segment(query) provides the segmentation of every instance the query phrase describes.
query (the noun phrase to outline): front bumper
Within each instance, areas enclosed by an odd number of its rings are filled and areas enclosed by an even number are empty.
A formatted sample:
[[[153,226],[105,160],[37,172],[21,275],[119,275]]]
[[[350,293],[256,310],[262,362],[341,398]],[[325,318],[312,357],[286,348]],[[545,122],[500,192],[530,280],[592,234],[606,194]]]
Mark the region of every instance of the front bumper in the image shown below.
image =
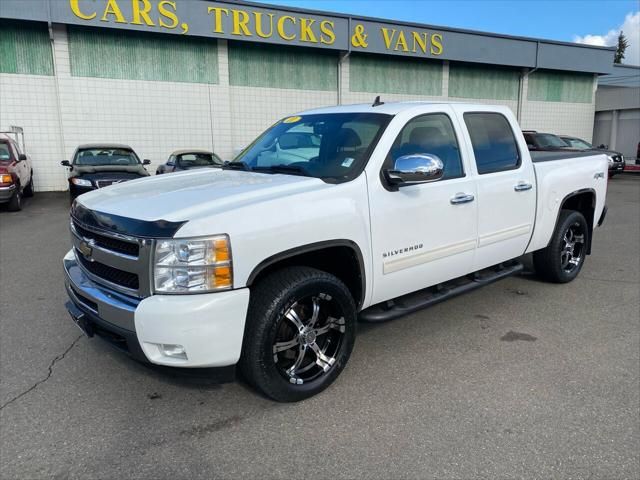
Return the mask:
[[[7,187],[0,187],[0,203],[4,203],[10,201],[10,200],[13,196],[16,190],[16,188],[15,184]]]
[[[609,171],[612,172],[620,172],[624,171],[625,165],[625,163],[623,162],[613,162],[613,163],[609,165]]]
[[[80,311],[88,325],[87,333],[99,336],[136,359],[158,365],[194,368],[224,367],[235,365],[240,357],[245,322],[249,300],[249,289],[243,289],[207,294],[185,295],[156,295],[141,299],[118,293],[91,280],[83,271],[71,249],[64,258],[65,284],[71,303],[68,308],[73,318]],[[163,355],[160,345],[164,345],[181,345],[186,353],[186,359]]]

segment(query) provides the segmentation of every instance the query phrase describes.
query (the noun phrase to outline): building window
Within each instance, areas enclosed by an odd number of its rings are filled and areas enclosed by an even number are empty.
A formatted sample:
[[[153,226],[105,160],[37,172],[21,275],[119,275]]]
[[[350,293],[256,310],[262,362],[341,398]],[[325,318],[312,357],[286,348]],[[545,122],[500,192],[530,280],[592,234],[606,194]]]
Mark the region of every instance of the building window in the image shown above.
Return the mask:
[[[449,69],[449,97],[481,99],[510,100],[517,100],[518,96],[519,88],[520,73],[516,70],[506,69],[495,66],[491,67],[463,64],[451,62]]]
[[[53,76],[53,61],[52,52],[47,25],[42,23],[19,22],[0,20],[0,72],[4,73]]]
[[[442,61],[374,55],[353,54],[349,58],[349,90],[353,92],[388,93],[430,96],[442,96]]]
[[[528,100],[537,101],[579,103],[593,103],[593,86],[594,78],[593,74],[557,72],[553,71],[535,71],[529,76],[528,83]]]

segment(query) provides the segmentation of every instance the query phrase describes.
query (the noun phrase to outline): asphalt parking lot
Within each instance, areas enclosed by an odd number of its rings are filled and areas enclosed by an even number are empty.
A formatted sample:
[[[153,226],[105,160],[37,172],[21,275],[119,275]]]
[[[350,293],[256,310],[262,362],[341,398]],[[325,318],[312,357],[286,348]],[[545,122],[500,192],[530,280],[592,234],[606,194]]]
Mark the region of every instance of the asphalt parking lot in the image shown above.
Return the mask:
[[[0,210],[0,391],[1,478],[229,478],[238,476],[333,478],[640,478],[640,177],[619,176],[610,181],[607,221],[595,234],[593,252],[577,280],[567,285],[548,285],[525,273],[396,321],[380,325],[361,325],[353,357],[338,381],[321,395],[298,404],[276,404],[258,395],[241,383],[217,385],[207,381],[163,373],[136,363],[97,340],[83,338],[66,313],[61,260],[68,247],[68,198],[63,194],[36,194],[19,214]]]

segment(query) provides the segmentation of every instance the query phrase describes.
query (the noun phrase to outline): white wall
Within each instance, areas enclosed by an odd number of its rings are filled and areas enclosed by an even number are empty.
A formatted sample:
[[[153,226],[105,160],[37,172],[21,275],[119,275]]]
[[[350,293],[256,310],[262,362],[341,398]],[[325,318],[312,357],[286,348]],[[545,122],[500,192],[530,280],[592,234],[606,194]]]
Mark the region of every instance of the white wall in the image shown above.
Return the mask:
[[[236,151],[249,143],[263,130],[280,118],[310,108],[341,103],[371,103],[375,97],[374,93],[351,92],[349,86],[349,57],[340,62],[340,91],[321,91],[229,86],[227,42],[218,42],[218,61],[219,83],[214,85],[172,82],[103,79],[71,76],[66,27],[55,25],[54,30],[54,57],[57,74],[54,78],[26,75],[0,74],[0,126],[17,125],[24,127],[28,150],[34,161],[36,190],[64,190],[67,186],[65,169],[58,164],[61,160],[70,158],[75,148],[81,143],[106,142],[127,143],[142,157],[153,161],[148,171],[155,172],[156,166],[165,161],[171,151],[182,148],[214,149],[223,159],[231,159]],[[526,80],[523,86],[522,127],[577,136],[590,140],[593,132],[594,102],[578,104],[528,101]],[[427,96],[382,94],[383,101],[424,100],[446,100],[448,92],[448,62],[444,63],[442,96]],[[452,101],[506,105],[516,113],[517,101],[453,98]]]

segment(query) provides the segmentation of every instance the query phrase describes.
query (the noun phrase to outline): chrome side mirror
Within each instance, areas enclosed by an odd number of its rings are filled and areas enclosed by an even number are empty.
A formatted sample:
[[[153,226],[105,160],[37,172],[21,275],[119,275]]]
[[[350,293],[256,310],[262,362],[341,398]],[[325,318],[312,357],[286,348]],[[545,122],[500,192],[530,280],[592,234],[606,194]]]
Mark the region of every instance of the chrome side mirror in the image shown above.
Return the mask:
[[[385,170],[385,177],[391,186],[398,187],[424,183],[436,181],[442,178],[444,171],[444,166],[442,161],[438,156],[431,154],[412,154],[399,157],[395,161],[393,169],[389,169]]]

